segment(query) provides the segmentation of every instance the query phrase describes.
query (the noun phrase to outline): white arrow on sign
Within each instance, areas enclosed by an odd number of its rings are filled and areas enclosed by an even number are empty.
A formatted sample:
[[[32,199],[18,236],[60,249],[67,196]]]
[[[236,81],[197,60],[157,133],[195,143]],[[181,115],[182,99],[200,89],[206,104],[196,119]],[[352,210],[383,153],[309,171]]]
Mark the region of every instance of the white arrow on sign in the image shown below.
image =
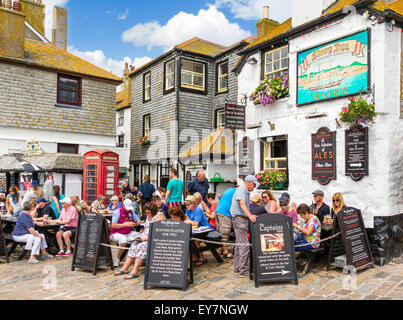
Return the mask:
[[[264,273],[262,273],[262,275],[266,275],[281,274],[283,276],[289,273],[292,273],[289,271],[282,270],[281,272]]]
[[[357,163],[359,164],[356,163],[350,164],[351,167],[362,167],[362,163]]]

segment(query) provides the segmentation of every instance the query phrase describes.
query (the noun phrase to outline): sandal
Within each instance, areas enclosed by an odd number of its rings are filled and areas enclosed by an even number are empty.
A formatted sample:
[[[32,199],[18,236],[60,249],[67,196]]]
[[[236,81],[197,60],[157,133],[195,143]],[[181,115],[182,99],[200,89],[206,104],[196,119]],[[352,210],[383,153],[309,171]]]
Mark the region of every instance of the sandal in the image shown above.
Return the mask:
[[[129,274],[125,277],[123,278],[126,280],[138,278],[139,276],[132,273],[127,273]]]
[[[229,252],[225,253],[227,254],[223,254],[223,257],[226,258],[233,258],[233,255]]]
[[[206,264],[207,263],[207,259],[200,261],[200,260],[194,264],[197,266],[200,266]]]
[[[117,271],[119,272],[114,273],[114,276],[118,276],[123,275],[128,273],[122,270]]]

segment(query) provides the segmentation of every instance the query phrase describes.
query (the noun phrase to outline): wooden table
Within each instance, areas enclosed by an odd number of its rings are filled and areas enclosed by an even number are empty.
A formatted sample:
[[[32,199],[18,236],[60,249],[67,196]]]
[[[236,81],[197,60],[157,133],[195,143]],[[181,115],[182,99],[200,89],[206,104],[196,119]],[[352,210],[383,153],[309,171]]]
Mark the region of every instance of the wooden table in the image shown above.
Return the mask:
[[[222,245],[207,243],[205,243],[205,245],[206,246],[197,248],[196,246],[193,247],[194,253],[200,253],[208,251],[210,251],[213,255],[217,261],[217,262],[222,263],[224,262],[222,258],[216,249],[217,249],[223,246]],[[202,240],[210,240],[206,238],[210,232],[215,231],[214,229],[201,227],[202,228],[192,228],[192,234],[193,238],[196,238]]]

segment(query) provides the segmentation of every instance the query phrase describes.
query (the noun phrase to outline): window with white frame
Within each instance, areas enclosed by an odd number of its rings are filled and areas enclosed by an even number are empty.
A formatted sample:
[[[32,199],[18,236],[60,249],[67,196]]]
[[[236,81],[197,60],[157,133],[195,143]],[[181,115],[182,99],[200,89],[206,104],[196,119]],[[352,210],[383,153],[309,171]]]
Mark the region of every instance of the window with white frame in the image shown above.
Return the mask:
[[[151,115],[145,115],[143,121],[143,136],[145,137],[149,137],[151,124]]]
[[[288,72],[288,65],[289,61],[288,56],[288,49],[289,51],[288,45],[265,53],[265,70],[264,75],[266,79],[272,79],[280,76],[284,73]]]
[[[181,75],[181,86],[187,88],[203,91],[205,90],[205,64],[187,60],[182,60]]]
[[[217,89],[218,93],[227,91],[228,89],[228,62],[224,62],[218,65],[218,70]]]
[[[144,75],[144,101],[147,101],[151,99],[151,73],[148,73]]]
[[[223,109],[216,111],[216,129],[225,128],[225,110]]]
[[[175,86],[174,82],[175,80],[175,63],[173,59],[165,64],[165,89],[166,91],[174,88]]]
[[[267,139],[264,143],[263,160],[263,164],[264,170],[269,170],[278,169],[286,172],[288,169],[288,156],[287,137],[282,136],[280,137],[272,137]]]
[[[124,124],[124,111],[119,111],[118,114],[118,126],[123,126]]]

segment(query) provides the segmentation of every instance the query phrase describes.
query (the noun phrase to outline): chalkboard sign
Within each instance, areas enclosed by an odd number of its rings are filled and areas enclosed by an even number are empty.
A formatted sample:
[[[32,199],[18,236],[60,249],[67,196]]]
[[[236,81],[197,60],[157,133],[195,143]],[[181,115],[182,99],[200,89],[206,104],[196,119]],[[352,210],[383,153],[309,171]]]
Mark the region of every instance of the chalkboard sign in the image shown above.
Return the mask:
[[[336,179],[336,132],[330,132],[329,128],[321,127],[316,134],[312,134],[312,180],[317,180],[320,184],[325,185],[331,181]]]
[[[246,126],[246,121],[245,106],[239,105],[227,104],[225,108],[225,128],[235,130],[245,130]]]
[[[191,283],[193,282],[193,278],[190,247],[190,243],[191,225],[179,221],[171,220],[161,220],[151,224],[150,229],[147,252],[145,276],[144,281],[144,290],[149,286],[156,287],[162,287],[181,288],[186,291],[187,285],[188,263],[191,267],[190,271]]]
[[[338,221],[345,249],[346,259],[346,263],[348,266],[352,266],[359,270],[373,265],[373,259],[363,221],[362,215],[360,210],[350,207],[346,207],[341,210],[338,215]]]
[[[249,175],[253,175],[255,174],[254,163],[254,141],[252,140],[248,137],[244,137],[242,141],[239,143],[238,148],[238,158],[239,176],[241,177],[245,177]]]
[[[4,256],[6,259],[7,263],[9,263],[9,258],[6,241],[4,235],[3,230],[3,226],[1,220],[0,222],[0,256]]]
[[[291,218],[284,215],[274,214],[265,214],[257,217],[256,223],[252,224],[251,229],[252,246],[253,274],[256,289],[260,283],[269,282],[280,282],[295,281],[296,286],[298,283],[296,264],[293,231],[293,223]]]
[[[362,179],[362,177],[368,175],[368,128],[363,128],[362,126],[358,126],[346,131],[345,134],[345,148],[346,152],[345,157],[345,164],[346,176],[350,176],[355,181]]]
[[[102,246],[101,243],[110,245],[108,233],[108,229],[105,218],[102,215],[94,213],[82,213],[79,217],[75,241],[75,247],[72,265],[72,272],[77,268],[92,271],[94,275],[96,274],[98,267],[109,264],[112,271],[113,269],[111,248],[109,247]]]

